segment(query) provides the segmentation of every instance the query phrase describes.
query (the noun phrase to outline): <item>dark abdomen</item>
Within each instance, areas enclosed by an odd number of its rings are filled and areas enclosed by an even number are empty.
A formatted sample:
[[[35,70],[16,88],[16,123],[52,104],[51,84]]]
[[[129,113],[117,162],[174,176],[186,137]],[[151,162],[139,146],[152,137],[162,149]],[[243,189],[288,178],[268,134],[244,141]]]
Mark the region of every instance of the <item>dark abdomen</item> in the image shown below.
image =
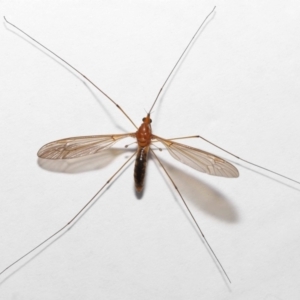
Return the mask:
[[[147,158],[149,150],[149,146],[145,147],[138,147],[135,164],[134,171],[135,188],[139,193],[143,188],[147,162]]]

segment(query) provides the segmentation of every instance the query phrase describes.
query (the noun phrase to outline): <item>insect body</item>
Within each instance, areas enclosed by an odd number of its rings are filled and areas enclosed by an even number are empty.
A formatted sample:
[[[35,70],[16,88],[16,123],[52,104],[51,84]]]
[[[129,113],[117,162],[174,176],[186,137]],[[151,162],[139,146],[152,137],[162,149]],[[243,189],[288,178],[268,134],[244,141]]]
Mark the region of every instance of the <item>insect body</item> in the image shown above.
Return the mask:
[[[144,119],[143,117],[143,122],[136,133],[136,137],[138,145],[134,170],[134,173],[135,187],[138,192],[142,191],[144,185],[144,181],[146,169],[147,160],[152,137],[152,133],[151,124],[152,120],[150,118],[150,114],[148,114]]]

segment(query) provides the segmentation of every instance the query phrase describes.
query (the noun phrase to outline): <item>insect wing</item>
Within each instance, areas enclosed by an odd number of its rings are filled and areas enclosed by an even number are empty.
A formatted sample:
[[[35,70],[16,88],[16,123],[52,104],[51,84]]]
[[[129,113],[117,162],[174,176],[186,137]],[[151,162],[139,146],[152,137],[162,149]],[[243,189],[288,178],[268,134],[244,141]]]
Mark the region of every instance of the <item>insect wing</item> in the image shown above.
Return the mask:
[[[177,160],[197,170],[211,175],[232,178],[239,176],[239,172],[234,166],[223,159],[208,152],[179,143],[156,136],[153,136],[153,138],[162,143],[173,157]]]
[[[51,142],[45,145],[39,150],[37,154],[40,158],[51,159],[67,159],[76,158],[89,155],[98,153],[104,150],[109,148],[116,142],[124,138],[129,137],[135,135],[132,133],[125,133],[127,134],[106,135],[84,136],[67,138]]]

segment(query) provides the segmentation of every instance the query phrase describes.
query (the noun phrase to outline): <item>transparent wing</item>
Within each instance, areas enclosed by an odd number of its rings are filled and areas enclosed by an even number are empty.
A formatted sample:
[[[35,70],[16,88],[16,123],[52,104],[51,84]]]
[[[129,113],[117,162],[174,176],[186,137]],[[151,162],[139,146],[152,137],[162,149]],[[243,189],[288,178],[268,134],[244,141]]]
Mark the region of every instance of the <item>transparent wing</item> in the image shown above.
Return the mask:
[[[127,134],[106,135],[84,136],[67,138],[51,142],[45,145],[39,150],[37,154],[40,158],[51,159],[67,159],[76,158],[93,154],[99,153],[99,152],[112,146],[116,142],[121,139],[128,137],[133,137],[135,133],[125,133]]]
[[[211,175],[231,178],[239,176],[239,172],[234,166],[223,159],[208,152],[169,140],[153,135],[153,138],[162,143],[173,157],[177,160],[197,170]]]

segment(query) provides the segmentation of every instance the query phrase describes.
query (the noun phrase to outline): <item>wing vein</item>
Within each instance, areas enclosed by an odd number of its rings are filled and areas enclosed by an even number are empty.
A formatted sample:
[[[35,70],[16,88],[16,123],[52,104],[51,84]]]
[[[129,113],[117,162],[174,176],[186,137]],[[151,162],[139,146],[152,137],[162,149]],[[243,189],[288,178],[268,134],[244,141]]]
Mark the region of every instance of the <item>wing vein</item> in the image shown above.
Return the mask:
[[[172,157],[184,164],[185,164],[201,172],[216,176],[229,177],[227,178],[238,177],[240,172],[232,165],[225,160],[211,153],[179,143],[153,135],[153,139],[154,139],[162,143],[166,148]]]
[[[135,133],[125,133],[127,134],[104,135],[84,136],[67,138],[51,142],[45,145],[39,150],[37,155],[41,158],[50,159],[69,159],[81,157],[98,153],[104,150],[109,148],[116,142],[124,138],[129,137],[133,137]]]

